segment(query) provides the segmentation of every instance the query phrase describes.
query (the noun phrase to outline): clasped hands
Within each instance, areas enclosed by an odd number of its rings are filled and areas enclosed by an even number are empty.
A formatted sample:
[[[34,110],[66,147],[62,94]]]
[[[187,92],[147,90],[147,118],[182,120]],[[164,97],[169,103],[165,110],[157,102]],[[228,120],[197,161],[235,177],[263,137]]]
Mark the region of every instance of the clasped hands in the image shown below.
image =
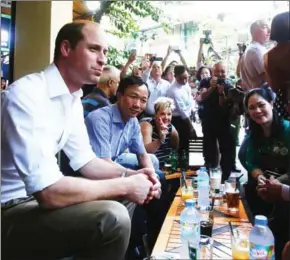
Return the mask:
[[[268,180],[263,174],[259,175],[257,179],[258,181],[257,191],[259,195],[262,199],[266,201],[271,202],[281,199],[282,195],[282,183],[281,183],[276,179],[272,176]]]
[[[152,184],[146,199],[144,203],[147,203],[154,198],[159,199],[161,196],[162,191],[161,188],[161,184],[159,180],[158,176],[152,168],[144,168],[137,171],[137,174],[144,174]]]

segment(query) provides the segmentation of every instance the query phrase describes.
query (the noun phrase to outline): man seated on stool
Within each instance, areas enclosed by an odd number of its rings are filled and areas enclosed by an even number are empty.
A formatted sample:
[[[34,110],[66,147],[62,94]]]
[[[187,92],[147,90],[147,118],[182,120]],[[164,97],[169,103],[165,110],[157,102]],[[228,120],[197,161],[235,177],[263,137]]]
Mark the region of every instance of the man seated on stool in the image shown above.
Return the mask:
[[[118,163],[130,169],[136,169],[144,167],[152,168],[163,179],[163,174],[159,169],[159,162],[155,155],[151,154],[147,154],[143,141],[140,126],[136,117],[145,109],[149,94],[147,85],[140,77],[130,76],[125,78],[121,79],[117,92],[117,103],[113,105],[102,108],[92,112],[87,116],[85,121],[91,144],[93,149],[97,156],[113,163]],[[128,148],[130,152],[125,152]]]
[[[117,163],[129,169],[137,169],[143,167],[153,168],[160,178],[164,180],[164,175],[159,169],[159,162],[155,155],[147,153],[144,145],[140,126],[137,117],[145,108],[149,96],[148,85],[139,77],[133,76],[129,76],[121,79],[117,92],[117,103],[113,105],[102,108],[92,112],[86,117],[85,121],[92,148],[97,156],[113,164]],[[153,219],[155,230],[161,227],[163,220],[161,216],[160,211],[163,206],[161,201],[153,200],[156,206],[148,205],[154,213],[148,215],[152,215],[155,219]],[[149,220],[147,225],[151,224]],[[125,151],[129,148],[129,152]],[[164,196],[161,197],[163,201]]]
[[[86,21],[78,21],[63,26],[56,37],[54,62],[42,72],[28,75],[14,82],[2,96],[2,111],[1,124],[2,128],[1,189],[1,240],[2,259],[57,259],[70,256],[74,256],[80,259],[98,259],[107,260],[123,258],[127,249],[131,228],[131,222],[128,211],[132,214],[136,203],[141,204],[156,195],[155,191],[161,186],[150,168],[137,171],[127,170],[128,175],[135,175],[123,179],[126,169],[117,164],[113,165],[95,156],[91,148],[83,119],[83,111],[80,97],[82,93],[81,87],[85,84],[96,84],[105,64],[108,47],[104,34],[97,23]],[[81,172],[82,178],[64,176],[57,163],[56,155],[62,148],[68,156],[71,167]]]

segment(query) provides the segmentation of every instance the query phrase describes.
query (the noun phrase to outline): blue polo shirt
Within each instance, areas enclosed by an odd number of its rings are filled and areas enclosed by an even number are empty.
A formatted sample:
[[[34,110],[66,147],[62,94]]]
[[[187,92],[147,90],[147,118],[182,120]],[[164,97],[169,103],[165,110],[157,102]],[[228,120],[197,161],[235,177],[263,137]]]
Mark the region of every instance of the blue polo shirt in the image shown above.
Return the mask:
[[[130,119],[126,122],[123,121],[120,111],[117,105],[118,104],[114,104],[94,111],[90,113],[85,119],[85,121],[92,148],[96,155],[101,158],[111,158],[113,161],[127,149],[129,148],[129,151],[137,155],[142,155],[146,153],[144,144],[139,123],[136,117]]]
[[[82,103],[84,111],[84,117],[85,117],[91,112],[100,108],[110,105],[111,103],[105,94],[102,90],[98,88],[94,88],[94,90],[89,94],[82,99]]]

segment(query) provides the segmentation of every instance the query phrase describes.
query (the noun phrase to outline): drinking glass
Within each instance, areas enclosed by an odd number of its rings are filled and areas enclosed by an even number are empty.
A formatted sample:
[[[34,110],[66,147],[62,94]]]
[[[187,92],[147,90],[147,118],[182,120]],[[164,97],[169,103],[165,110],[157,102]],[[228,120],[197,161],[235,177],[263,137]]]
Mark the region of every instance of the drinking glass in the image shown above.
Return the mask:
[[[180,182],[181,192],[182,200],[184,201],[188,199],[193,199],[194,195],[193,191],[192,178],[193,177],[186,176],[185,179],[182,175],[180,178]]]
[[[248,237],[243,234],[238,233],[237,230],[233,230],[234,236],[231,234],[232,253],[232,256],[233,260],[249,260],[249,242]]]
[[[235,212],[239,211],[239,201],[240,193],[238,189],[237,188],[237,182],[233,180],[229,181],[225,181],[225,187],[226,197],[228,209],[230,211]]]
[[[189,253],[189,259],[191,260],[202,259],[212,259],[213,251],[213,239],[207,236],[203,235],[200,236],[199,246],[194,240],[190,240],[188,241]]]
[[[199,208],[200,218],[201,222],[200,223],[200,233],[201,235],[205,235],[211,237],[212,235],[213,226],[214,222],[213,209],[214,208],[210,206],[202,209]]]
[[[210,189],[211,195],[216,197],[220,195],[220,189],[221,185],[222,173],[220,169],[216,168],[211,168],[209,172],[210,172]]]

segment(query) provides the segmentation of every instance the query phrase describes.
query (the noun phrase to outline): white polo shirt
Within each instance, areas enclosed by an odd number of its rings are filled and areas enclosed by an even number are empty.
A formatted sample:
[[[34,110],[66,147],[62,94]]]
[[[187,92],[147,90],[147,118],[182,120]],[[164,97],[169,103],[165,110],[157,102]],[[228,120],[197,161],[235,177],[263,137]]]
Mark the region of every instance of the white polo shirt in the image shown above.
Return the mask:
[[[145,112],[148,114],[153,116],[155,113],[154,106],[154,102],[160,97],[165,97],[168,90],[170,86],[170,83],[166,80],[162,79],[161,78],[159,82],[156,82],[153,78],[149,78],[147,81],[148,86],[150,93],[149,100],[148,98],[146,109],[145,107]]]
[[[264,79],[262,74],[265,72],[264,65],[264,55],[267,51],[266,47],[263,45],[257,42],[252,41],[254,42],[250,43],[245,52],[242,58],[241,63],[241,76],[243,88],[246,91],[251,90],[249,89],[257,88],[261,87],[262,80]]]
[[[4,203],[12,199],[20,198],[24,198],[44,189],[49,186],[55,183],[63,176],[57,163],[56,155],[62,148],[70,160],[70,166],[75,170],[77,170],[96,157],[91,148],[83,117],[83,110],[80,98],[82,95],[82,89],[72,94],[71,94],[56,66],[53,64],[42,72],[25,76],[10,85],[5,93],[2,97],[2,111],[1,124],[2,132],[1,139],[2,143],[1,150],[1,172],[2,176],[1,183],[1,202]]]
[[[169,97],[173,99],[175,103],[176,108],[173,112],[173,116],[179,116],[183,118],[181,119],[185,119],[190,117],[191,113],[194,109],[193,97],[192,97],[191,93],[191,89],[188,83],[184,85],[181,85],[175,81],[174,81],[170,87],[167,93],[167,97]]]

